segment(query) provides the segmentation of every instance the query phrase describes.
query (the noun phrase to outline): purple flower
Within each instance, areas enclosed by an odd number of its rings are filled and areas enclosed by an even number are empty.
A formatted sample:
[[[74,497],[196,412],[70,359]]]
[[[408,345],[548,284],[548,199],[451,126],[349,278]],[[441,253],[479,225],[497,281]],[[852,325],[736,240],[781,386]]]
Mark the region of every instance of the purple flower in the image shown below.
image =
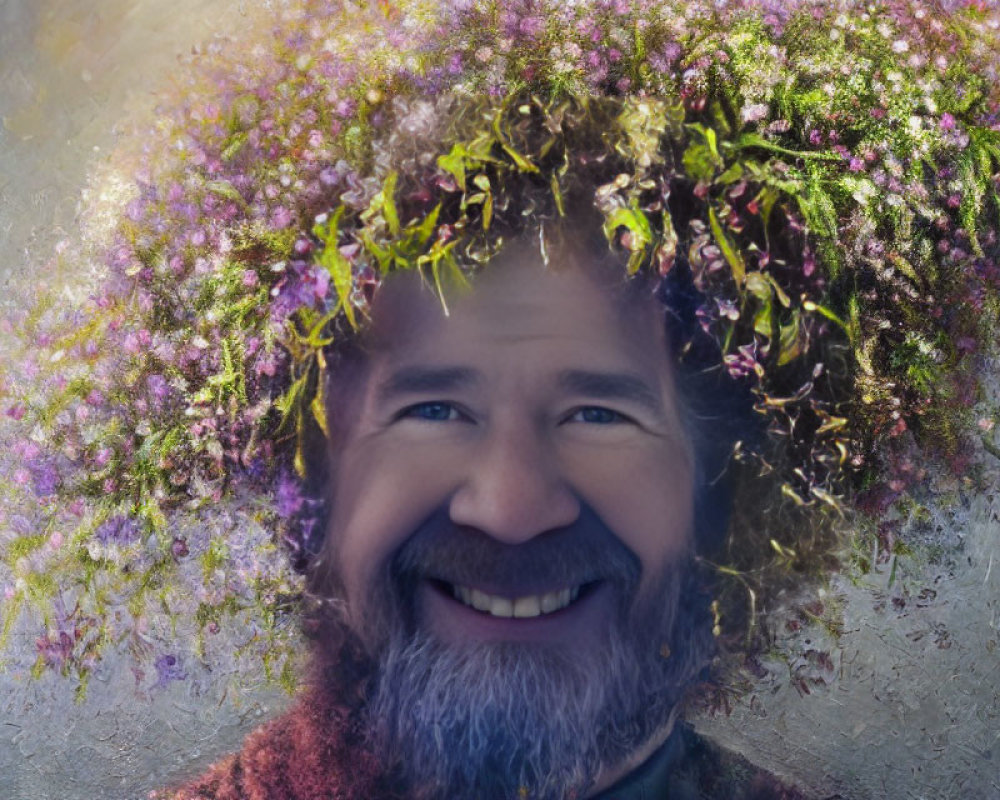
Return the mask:
[[[179,559],[189,555],[189,549],[187,543],[186,538],[182,537],[175,537],[171,546],[171,552],[175,559]]]
[[[166,379],[161,374],[152,374],[147,379],[147,387],[154,401],[159,404],[163,403],[169,394],[170,387]]]
[[[167,686],[169,682],[173,681],[186,679],[187,675],[178,662],[177,657],[171,654],[165,654],[158,657],[154,663],[158,676],[156,687],[161,688]]]
[[[103,544],[113,543],[120,544],[126,544],[135,541],[139,534],[139,525],[133,518],[122,515],[114,515],[99,526],[95,531],[96,538]]]
[[[37,532],[37,526],[29,517],[19,514],[15,514],[10,517],[9,522],[10,528],[16,533],[23,536],[32,535]]]
[[[337,115],[343,118],[350,117],[354,112],[356,108],[356,104],[354,101],[347,99],[342,99],[336,103],[334,110]]]
[[[270,218],[270,224],[273,229],[283,229],[288,227],[292,221],[292,213],[285,206],[277,206],[272,212]]]
[[[291,517],[300,511],[304,503],[304,499],[301,493],[301,486],[299,481],[284,473],[279,480],[276,493],[277,513],[284,518]]]
[[[55,494],[60,482],[60,475],[51,463],[44,463],[32,467],[33,490],[36,496],[40,498],[48,497]]]
[[[518,29],[520,33],[529,38],[535,38],[544,30],[545,24],[544,18],[540,16],[528,16],[521,19],[518,24]]]

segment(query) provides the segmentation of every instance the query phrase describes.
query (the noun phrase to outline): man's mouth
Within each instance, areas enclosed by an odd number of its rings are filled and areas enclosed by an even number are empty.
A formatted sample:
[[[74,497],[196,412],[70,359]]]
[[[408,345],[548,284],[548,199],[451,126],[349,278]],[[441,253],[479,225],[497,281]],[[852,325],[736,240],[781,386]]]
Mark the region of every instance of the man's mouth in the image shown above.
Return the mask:
[[[478,589],[460,585],[449,585],[452,597],[467,606],[495,617],[510,618],[532,618],[557,612],[568,606],[577,600],[584,586],[579,585],[541,594],[526,595],[514,598],[490,594]]]
[[[455,583],[441,579],[427,578],[422,583],[420,607],[426,623],[441,639],[466,643],[472,641],[497,641],[578,642],[604,627],[603,620],[612,604],[612,588],[609,581],[600,579],[564,585],[558,588],[489,586]]]
[[[580,583],[554,590],[530,594],[525,593],[515,596],[510,592],[503,594],[491,593],[483,589],[432,578],[429,583],[440,594],[486,616],[508,619],[527,619],[552,615],[576,604],[580,598],[589,594],[601,581],[592,581]]]

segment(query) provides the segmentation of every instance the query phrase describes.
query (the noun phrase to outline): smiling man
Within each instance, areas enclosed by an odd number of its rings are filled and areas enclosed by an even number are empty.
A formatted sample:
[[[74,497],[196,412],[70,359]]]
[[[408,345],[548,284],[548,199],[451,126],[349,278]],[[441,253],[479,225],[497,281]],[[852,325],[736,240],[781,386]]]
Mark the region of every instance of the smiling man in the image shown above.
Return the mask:
[[[296,458],[306,496],[290,524],[294,553],[307,575],[306,627],[313,640],[313,670],[300,705],[251,736],[242,751],[181,792],[179,798],[537,800],[796,796],[696,739],[679,720],[681,701],[714,656],[719,609],[700,556],[714,554],[729,529],[730,460],[738,440],[751,451],[759,429],[746,376],[770,353],[772,326],[740,318],[734,301],[715,303],[712,280],[731,292],[725,261],[704,220],[720,224],[697,184],[678,172],[671,138],[677,134],[668,104],[641,98],[466,94],[458,90],[434,101],[370,93],[372,163],[344,183],[298,238],[269,295],[280,312],[297,307],[296,331],[322,351],[299,350],[298,379]],[[795,238],[756,224],[746,251],[794,256]],[[734,341],[750,338],[736,363],[717,329],[732,322]]]
[[[524,237],[507,248],[445,315],[435,294],[413,274],[390,279],[377,299],[363,359],[332,437],[331,513],[325,557],[342,586],[350,623],[378,664],[369,713],[383,756],[396,759],[408,785],[432,787],[446,797],[515,797],[523,786],[532,797],[561,798],[570,786],[600,790],[645,759],[670,733],[676,700],[706,656],[708,629],[678,615],[692,551],[694,459],[664,338],[663,308],[654,298],[622,286],[620,266],[596,271],[590,254],[557,248],[545,269],[536,243]]]
[[[325,456],[325,537],[310,572],[315,665],[310,689],[297,709],[252,735],[243,751],[179,794],[184,798],[455,798],[563,800],[573,798],[797,797],[738,760],[728,759],[694,738],[677,720],[678,704],[714,651],[711,617],[694,559],[697,544],[726,514],[710,513],[705,504],[712,437],[705,434],[707,407],[693,410],[690,387],[681,385],[669,323],[678,311],[663,302],[662,283],[645,276],[627,277],[618,259],[600,248],[583,218],[521,229],[470,283],[447,282],[439,291],[417,271],[390,275],[375,294],[369,324],[355,339],[330,353],[329,434]]]

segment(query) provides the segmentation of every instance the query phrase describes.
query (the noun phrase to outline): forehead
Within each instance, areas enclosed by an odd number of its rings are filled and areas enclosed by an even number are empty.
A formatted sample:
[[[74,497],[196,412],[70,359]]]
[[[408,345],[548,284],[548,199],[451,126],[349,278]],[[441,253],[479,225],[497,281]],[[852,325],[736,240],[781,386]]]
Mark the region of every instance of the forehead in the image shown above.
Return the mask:
[[[627,282],[622,268],[568,248],[549,254],[547,264],[533,240],[523,239],[511,244],[464,287],[453,280],[442,285],[444,303],[431,282],[412,272],[389,275],[376,298],[364,349],[372,356],[386,356],[393,360],[422,359],[450,356],[475,359],[479,347],[522,349],[536,344],[532,355],[568,358],[587,356],[591,361],[630,362],[651,367],[661,364],[667,353],[661,306],[645,283]]]

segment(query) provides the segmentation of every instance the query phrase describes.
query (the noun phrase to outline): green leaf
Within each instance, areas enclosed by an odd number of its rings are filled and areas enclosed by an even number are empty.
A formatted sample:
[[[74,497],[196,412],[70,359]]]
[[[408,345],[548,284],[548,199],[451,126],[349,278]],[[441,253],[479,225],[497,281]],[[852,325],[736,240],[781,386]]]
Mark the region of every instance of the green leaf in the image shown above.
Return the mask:
[[[318,350],[316,354],[317,363],[319,367],[315,392],[310,405],[311,412],[316,423],[325,437],[329,437],[327,418],[327,407],[326,388],[327,378],[326,361],[322,350]]]
[[[698,124],[687,126],[701,134],[702,141],[692,143],[686,148],[682,157],[682,162],[686,173],[692,180],[705,183],[712,183],[717,172],[725,165],[718,152],[715,131]]]
[[[468,157],[468,151],[462,144],[454,144],[447,155],[442,155],[437,158],[437,165],[443,170],[454,178],[458,188],[464,192],[466,189],[466,164]]]
[[[780,333],[779,338],[780,350],[777,362],[779,366],[784,366],[799,357],[803,353],[799,314],[795,312],[790,322],[780,326]]]
[[[893,252],[887,256],[892,265],[902,273],[914,283],[921,287],[925,283],[910,262],[898,253]]]
[[[523,155],[516,150],[508,141],[502,127],[504,116],[501,112],[494,116],[493,123],[493,128],[497,141],[505,152],[521,172],[534,173],[540,173],[539,168]]]
[[[288,390],[275,401],[274,405],[281,415],[281,426],[284,426],[294,410],[298,407],[299,403],[307,384],[308,378],[308,371],[292,383]]]
[[[445,243],[436,240],[429,253],[419,257],[416,262],[418,267],[429,266],[434,284],[445,315],[450,314],[444,292],[441,277],[442,265],[450,266],[453,276],[457,276],[459,283],[468,285],[454,260],[452,250],[457,245],[458,239]]]
[[[230,161],[236,156],[246,143],[249,135],[245,132],[241,131],[230,137],[221,153],[221,157],[223,161]]]
[[[565,217],[564,197],[560,186],[557,174],[553,172],[550,178],[550,185],[557,211],[560,217]]]
[[[646,250],[654,238],[649,221],[642,210],[638,208],[637,202],[633,201],[633,205],[629,208],[621,207],[615,209],[606,216],[603,228],[605,236],[609,242],[613,242],[619,227],[625,227],[631,235],[632,240],[629,249],[631,253],[627,267],[629,274],[634,274],[638,269]]]
[[[727,186],[737,182],[743,177],[744,173],[743,163],[737,161],[732,164],[717,178],[715,182],[720,185]]]
[[[406,229],[408,232],[412,230],[412,234],[419,245],[423,246],[432,236],[436,228],[437,222],[441,209],[440,202],[427,216],[414,227]]]
[[[839,326],[854,339],[852,332],[852,326],[849,325],[831,310],[824,306],[809,300],[802,301],[802,308],[808,312],[817,313],[833,322]]]
[[[398,173],[392,170],[386,178],[381,190],[373,202],[380,202],[382,212],[392,236],[398,236],[400,231],[400,225],[394,197],[398,179]]]
[[[722,253],[730,267],[734,279],[738,287],[742,287],[746,274],[745,262],[741,254],[726,234],[719,220],[714,207],[709,205],[709,220],[713,236]]]
[[[353,287],[351,263],[341,253],[338,246],[340,220],[345,210],[344,206],[340,206],[334,213],[326,225],[314,227],[314,232],[322,241],[324,245],[317,258],[317,263],[329,273],[338,297],[335,313],[342,308],[348,321],[353,328],[358,328],[350,298]]]
[[[235,202],[245,209],[247,206],[245,201],[240,193],[230,182],[223,180],[206,181],[205,187],[207,190],[223,198]]]
[[[794,150],[780,146],[766,139],[758,133],[749,132],[739,136],[732,146],[737,150],[752,149],[759,149],[778,154],[805,160],[839,162],[842,158],[837,154],[824,151],[810,151]]]

